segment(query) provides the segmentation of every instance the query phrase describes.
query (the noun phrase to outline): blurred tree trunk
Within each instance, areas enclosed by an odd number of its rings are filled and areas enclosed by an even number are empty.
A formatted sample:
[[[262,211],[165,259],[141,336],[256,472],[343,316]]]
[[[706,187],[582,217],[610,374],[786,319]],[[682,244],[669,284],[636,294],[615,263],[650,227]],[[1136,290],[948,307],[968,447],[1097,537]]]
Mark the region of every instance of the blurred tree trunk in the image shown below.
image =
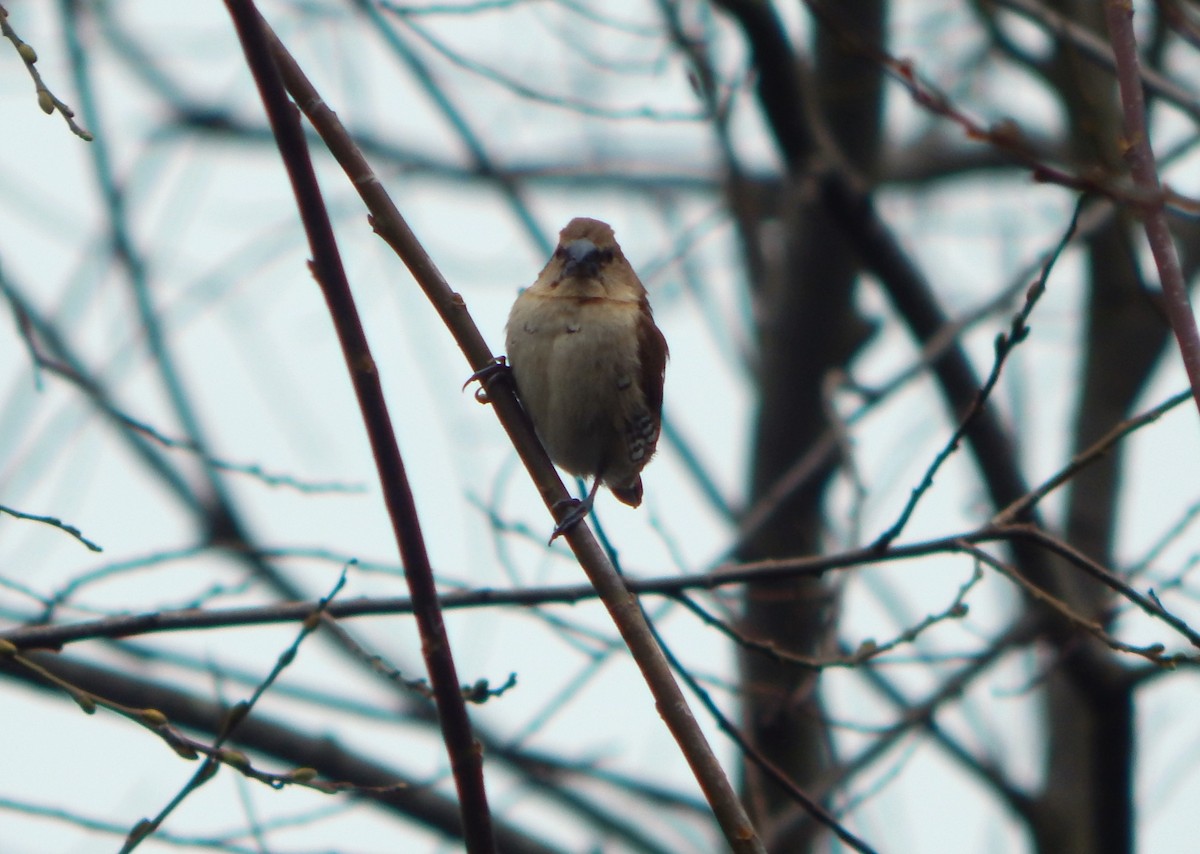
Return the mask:
[[[742,223],[742,233],[761,235],[764,242],[781,232],[782,251],[760,246],[767,267],[763,280],[755,283],[759,342],[759,412],[754,436],[751,505],[765,499],[784,472],[813,447],[830,426],[824,399],[826,378],[848,365],[867,338],[867,327],[854,309],[854,287],[860,268],[854,253],[826,211],[807,173],[812,159],[826,155],[812,135],[828,131],[856,170],[870,175],[880,149],[882,69],[868,57],[846,51],[841,38],[820,27],[811,72],[780,48],[776,67],[791,79],[763,79],[759,84],[798,93],[791,120],[805,124],[790,141],[776,134],[790,167],[780,209],[752,208],[757,221]],[[801,786],[815,783],[830,767],[833,759],[814,672],[751,653],[743,656],[744,724],[756,748]],[[832,654],[838,608],[838,588],[821,579],[803,579],[750,587],[744,604],[743,627],[746,634],[803,656]],[[746,560],[820,552],[824,532],[823,500],[837,461],[831,458],[809,481],[774,508],[770,518],[742,546],[739,556]],[[814,827],[795,803],[753,770],[747,770],[746,793],[769,851],[803,851],[812,844]],[[869,43],[879,43],[884,31],[886,3],[858,2],[842,24]],[[734,209],[751,210],[734,199]]]
[[[1047,742],[1043,819],[1036,826],[1036,843],[1040,851],[1081,854],[1134,851],[1133,785],[1134,731],[1133,681],[1109,649],[1076,636],[1056,649],[1045,687]],[[1129,416],[1157,361],[1169,330],[1141,283],[1134,249],[1140,236],[1135,219],[1116,215],[1086,242],[1085,321],[1079,396],[1074,421],[1073,454],[1089,447],[1119,421]],[[1046,67],[1047,83],[1058,94],[1067,123],[1067,144],[1072,167],[1081,174],[1092,172],[1118,178],[1126,171],[1118,148],[1123,132],[1114,79],[1080,57],[1075,47],[1060,41]],[[1123,453],[1120,447],[1080,473],[1070,482],[1064,538],[1076,548],[1105,565],[1112,565]],[[1060,594],[1077,613],[1109,624],[1114,600],[1110,590],[1069,567],[1060,568]],[[1103,5],[1085,0],[1061,0],[1053,4],[1060,13],[1093,33],[1105,34]]]
[[[820,196],[806,181],[817,161],[836,150],[852,170],[870,180],[881,151],[882,68],[866,47],[885,46],[886,2],[856,3],[853,8],[822,6],[822,24],[815,29],[811,71],[790,53],[772,15],[751,4],[723,2],[742,27],[754,51],[760,98],[788,167],[790,194],[777,209],[733,200],[743,234],[783,235],[783,252],[751,246],[761,260],[747,267],[766,271],[757,283],[761,397],[753,456],[751,504],[767,496],[779,477],[829,429],[822,389],[829,374],[849,365],[865,338],[865,326],[853,309],[853,288],[863,262]],[[1031,796],[1030,822],[1035,846],[1046,854],[1132,851],[1133,843],[1134,681],[1108,648],[1083,638],[1055,615],[1041,614],[1050,657],[1044,696],[1046,712],[1045,787]],[[1136,236],[1130,217],[1116,217],[1088,240],[1084,351],[1072,446],[1078,453],[1130,414],[1167,340],[1167,326],[1140,282],[1134,252]],[[756,747],[802,787],[815,787],[835,762],[814,673],[755,654],[743,655],[744,723]],[[1122,176],[1120,113],[1113,80],[1060,41],[1047,64],[1034,67],[1058,95],[1068,121],[1066,146],[1075,172]],[[819,579],[757,586],[747,594],[743,621],[746,634],[800,655],[818,656],[834,652],[838,590]],[[821,551],[824,499],[838,461],[830,460],[776,508],[742,545],[740,557],[754,559]],[[1063,535],[1067,542],[1106,565],[1112,563],[1122,454],[1118,449],[1072,481]],[[1108,622],[1113,599],[1108,589],[1026,546],[1013,550],[1019,570],[1086,617]],[[813,847],[813,828],[794,804],[753,771],[747,770],[746,791],[771,850],[802,851]],[[1105,33],[1101,5],[1067,0],[1056,5],[1060,13],[1093,33]],[[988,478],[993,502],[999,507],[1026,491],[1016,468],[1016,477]],[[990,466],[974,446],[981,469]]]

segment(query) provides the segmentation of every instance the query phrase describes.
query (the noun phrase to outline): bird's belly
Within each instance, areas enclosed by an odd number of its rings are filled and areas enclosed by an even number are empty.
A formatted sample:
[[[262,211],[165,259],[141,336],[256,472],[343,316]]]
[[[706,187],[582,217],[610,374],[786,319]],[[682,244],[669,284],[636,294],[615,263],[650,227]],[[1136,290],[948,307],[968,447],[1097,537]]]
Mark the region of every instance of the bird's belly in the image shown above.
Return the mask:
[[[637,315],[621,310],[625,307],[595,306],[603,311],[588,311],[594,307],[584,303],[565,314],[560,311],[551,319],[535,318],[510,332],[509,355],[521,397],[552,460],[566,471],[583,476],[626,468],[628,461],[626,422],[635,395],[641,394],[636,382],[636,339],[631,326]]]

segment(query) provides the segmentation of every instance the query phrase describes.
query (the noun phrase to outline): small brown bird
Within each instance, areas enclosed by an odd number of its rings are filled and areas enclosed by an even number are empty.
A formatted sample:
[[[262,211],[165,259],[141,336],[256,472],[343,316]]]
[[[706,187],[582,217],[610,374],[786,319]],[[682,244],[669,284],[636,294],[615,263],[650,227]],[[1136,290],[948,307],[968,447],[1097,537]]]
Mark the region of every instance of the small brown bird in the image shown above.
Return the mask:
[[[611,226],[597,219],[575,218],[562,229],[557,249],[533,285],[517,296],[506,326],[507,356],[519,396],[552,461],[570,474],[595,477],[588,495],[556,526],[552,540],[573,526],[588,514],[600,484],[605,483],[620,502],[638,507],[644,494],[640,473],[654,453],[659,438],[667,344],[652,315],[645,288],[620,249]]]

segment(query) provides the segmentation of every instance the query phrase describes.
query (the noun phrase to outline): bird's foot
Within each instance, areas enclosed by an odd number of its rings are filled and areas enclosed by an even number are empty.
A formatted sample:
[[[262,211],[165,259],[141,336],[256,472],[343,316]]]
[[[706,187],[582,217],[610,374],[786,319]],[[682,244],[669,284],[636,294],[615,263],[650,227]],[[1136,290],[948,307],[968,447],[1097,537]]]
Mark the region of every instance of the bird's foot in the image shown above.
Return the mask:
[[[474,396],[479,403],[486,404],[491,401],[486,388],[490,382],[498,377],[503,376],[507,377],[511,376],[511,368],[507,363],[506,357],[502,355],[496,357],[489,363],[469,376],[462,386],[464,391],[472,382],[479,381],[480,387],[476,391]]]
[[[566,512],[558,522],[553,531],[548,544],[552,544],[554,540],[568,532],[583,520],[591,510],[591,501],[582,501],[574,498],[570,498],[555,503],[551,509],[556,517],[565,508]]]
[[[582,521],[590,512],[602,481],[601,475],[597,474],[589,491],[582,501],[572,498],[565,499],[557,502],[552,506],[552,511],[556,517],[560,511],[566,508],[570,508],[558,523],[555,528],[550,539],[549,544],[553,543],[556,538],[566,533]]]

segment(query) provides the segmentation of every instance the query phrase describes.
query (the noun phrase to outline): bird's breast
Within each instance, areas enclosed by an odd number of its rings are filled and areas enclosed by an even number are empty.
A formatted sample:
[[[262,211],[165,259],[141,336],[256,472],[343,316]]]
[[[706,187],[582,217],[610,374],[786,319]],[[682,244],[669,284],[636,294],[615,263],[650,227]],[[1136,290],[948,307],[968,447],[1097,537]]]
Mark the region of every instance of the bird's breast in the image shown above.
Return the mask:
[[[521,398],[553,460],[563,468],[579,475],[593,474],[628,454],[625,448],[627,424],[645,404],[638,382],[637,304],[602,299],[543,297],[525,292],[514,305],[507,328],[507,353]]]

